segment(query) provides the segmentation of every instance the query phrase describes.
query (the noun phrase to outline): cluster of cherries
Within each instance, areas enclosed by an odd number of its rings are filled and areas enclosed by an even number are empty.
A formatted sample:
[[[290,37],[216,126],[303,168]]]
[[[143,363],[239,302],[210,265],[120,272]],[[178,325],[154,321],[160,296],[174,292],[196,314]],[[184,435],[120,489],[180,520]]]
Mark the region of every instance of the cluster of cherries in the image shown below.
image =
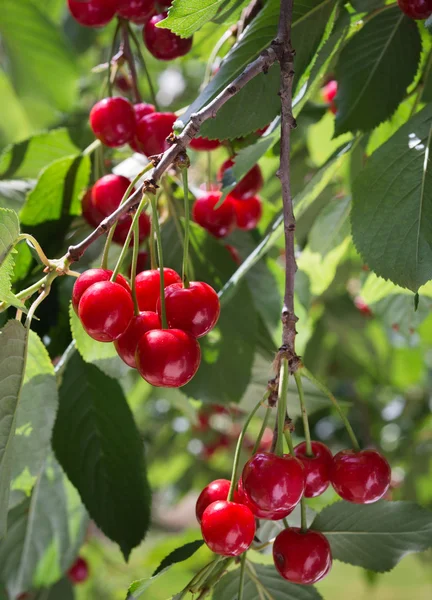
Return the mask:
[[[360,504],[373,503],[384,497],[390,485],[391,469],[386,459],[377,451],[370,449],[359,451],[345,449],[333,456],[328,447],[322,443],[314,441],[312,445],[312,455],[308,455],[305,441],[296,446],[292,455],[279,456],[271,452],[258,451],[245,465],[234,493],[233,501],[228,500],[230,481],[223,479],[215,480],[203,489],[196,503],[196,513],[205,542],[213,552],[226,556],[238,556],[247,550],[254,540],[256,529],[256,519],[281,520],[289,515],[303,498],[313,498],[322,494],[331,484],[340,497],[347,501]],[[299,584],[312,584],[322,579],[331,570],[332,558],[329,542],[323,534],[317,531],[289,527],[278,534],[273,545],[273,557],[276,568],[282,577],[291,582]]]
[[[116,15],[143,27],[142,35],[145,46],[154,57],[160,60],[172,60],[185,55],[189,52],[192,46],[193,38],[181,38],[168,29],[157,28],[157,24],[168,16],[166,10],[171,6],[172,0],[123,0],[67,0],[70,12],[76,21],[84,26],[97,28],[107,25]]]

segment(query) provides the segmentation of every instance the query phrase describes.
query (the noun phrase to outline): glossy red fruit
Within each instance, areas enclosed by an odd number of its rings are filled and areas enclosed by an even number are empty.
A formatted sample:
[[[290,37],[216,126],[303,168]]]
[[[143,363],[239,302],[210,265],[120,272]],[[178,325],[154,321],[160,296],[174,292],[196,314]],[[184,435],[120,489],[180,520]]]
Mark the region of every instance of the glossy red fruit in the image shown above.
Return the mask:
[[[132,105],[127,99],[120,97],[112,97],[103,99],[94,105],[90,113],[90,125],[96,137],[105,145],[111,147],[118,147],[130,142],[135,137],[136,125],[135,113]]]
[[[168,61],[183,56],[189,52],[192,46],[193,38],[182,38],[173,33],[168,29],[158,28],[156,25],[167,17],[167,13],[162,13],[152,17],[147,21],[143,30],[143,39],[146,46],[150,53],[157,59]]]
[[[193,206],[192,214],[195,221],[215,237],[222,238],[232,232],[235,227],[235,210],[232,200],[228,197],[224,200],[221,206],[214,208],[219,201],[221,196],[221,192],[208,192],[196,200]]]
[[[338,88],[338,84],[336,80],[331,80],[321,89],[322,96],[325,102],[330,103],[328,104],[332,103],[335,98],[337,94]]]
[[[125,241],[132,223],[132,218],[129,214],[121,218],[118,222],[113,235],[113,241],[121,245],[123,245]],[[140,243],[149,236],[151,227],[150,220],[146,213],[141,213],[138,221],[139,229],[139,239]],[[132,246],[133,244],[133,234],[129,245]]]
[[[302,463],[295,457],[288,455],[281,457],[272,453],[262,452],[254,455],[245,465],[242,473],[243,487],[249,499],[260,509],[268,512],[293,509],[298,503],[303,495],[305,484],[305,475]]]
[[[332,564],[332,558],[330,546],[328,540],[322,533],[310,530],[303,532],[298,528],[291,527],[281,532],[276,538],[273,545],[273,556],[275,567],[283,578],[293,583],[300,584],[313,584],[324,578],[330,571]]]
[[[239,200],[249,198],[256,195],[263,186],[264,182],[261,170],[259,166],[255,165],[239,182],[232,190],[231,194]],[[222,182],[224,172],[233,166],[234,160],[230,158],[225,161],[221,166],[218,172],[218,180]]]
[[[134,315],[134,309],[131,295],[122,285],[108,281],[104,281],[92,284],[83,294],[79,302],[78,310],[78,314],[82,324],[89,336],[98,341],[103,342],[111,342],[117,339],[125,332],[131,321]]]
[[[137,346],[136,359],[137,368],[144,379],[153,386],[160,387],[181,387],[190,381],[197,371],[200,363],[201,355],[200,346],[194,337],[184,331],[176,329],[152,330],[142,336]]]
[[[247,550],[250,546],[254,538],[256,528],[254,516],[247,506],[233,502],[223,501],[217,501],[207,507],[202,516],[201,529],[204,540],[209,548],[216,553],[225,556],[238,556]]]
[[[305,470],[305,490],[304,494],[306,498],[312,498],[321,495],[328,487],[330,483],[330,472],[333,461],[333,457],[331,452],[327,446],[321,442],[313,441],[312,446],[313,457],[306,454],[306,443],[303,442],[297,445],[294,449],[295,456],[302,462]]]
[[[156,312],[157,308],[157,303],[160,298],[160,269],[151,269],[139,273],[136,278],[136,293],[139,307],[141,311],[151,311]],[[181,278],[175,270],[168,268],[164,268],[164,286],[165,288],[174,283],[181,283]]]
[[[213,481],[204,488],[198,498],[196,504],[196,517],[199,523],[201,523],[203,513],[208,506],[214,502],[219,501],[226,501],[230,487],[230,481],[226,479],[218,479]]]
[[[293,508],[281,509],[270,511],[262,510],[251,500],[247,494],[244,489],[242,477],[240,477],[237,486],[234,496],[234,501],[245,505],[249,508],[256,518],[268,520],[280,520],[288,516],[293,510]]]
[[[73,565],[69,569],[67,574],[70,581],[75,584],[83,583],[88,579],[89,575],[89,569],[87,561],[83,557],[78,557]]]
[[[366,302],[359,296],[358,296],[354,298],[354,303],[356,307],[363,315],[367,317],[371,317],[373,316],[373,312],[372,311]]]
[[[115,15],[117,6],[117,0],[89,0],[85,1],[81,0],[68,0],[68,6],[71,14],[77,22],[86,27],[102,27],[109,23]]]
[[[203,137],[196,137],[191,140],[190,146],[193,150],[198,151],[211,151],[216,149],[221,146],[221,142],[218,140],[211,140],[207,138]]]
[[[147,103],[141,102],[134,105],[134,110],[136,118],[137,123],[144,117],[150,114],[152,114],[156,112],[155,106],[149,103]]]
[[[109,215],[117,209],[130,184],[130,180],[123,176],[112,174],[104,176],[96,181],[92,189],[92,202],[96,211],[105,216]],[[134,189],[130,192],[133,193]]]
[[[186,331],[197,338],[204,336],[216,325],[220,312],[220,304],[218,296],[214,289],[204,282],[190,282],[189,288],[184,288],[182,284],[173,284],[165,288],[165,299],[167,320],[169,328],[180,329]],[[160,298],[157,304],[157,311],[160,316],[161,313]]]
[[[136,368],[136,361],[135,356],[138,343],[141,337],[148,331],[161,328],[161,325],[159,317],[155,312],[147,311],[143,311],[133,317],[127,329],[114,343],[117,352],[120,357],[126,364],[132,368]]]
[[[248,231],[254,229],[257,225],[262,215],[262,204],[259,198],[253,196],[253,197],[241,200],[233,199],[236,218],[236,224],[239,229]]]
[[[369,504],[380,500],[386,493],[390,485],[391,477],[391,469],[389,464],[385,458],[376,450],[368,449],[357,452],[350,449],[346,449],[341,451],[334,456],[330,476],[331,483],[340,497],[347,501],[359,504]]]
[[[154,12],[155,8],[155,4],[154,0],[117,0],[118,7],[117,11],[118,15],[137,24],[144,24]]]
[[[424,20],[428,18],[432,13],[432,4],[431,0],[398,0],[398,4],[401,11],[405,13],[409,17],[416,20]]]
[[[167,137],[172,133],[173,125],[177,118],[174,113],[159,113],[155,112],[141,117],[137,125],[133,149],[148,156],[159,154],[166,151],[170,146]]]
[[[106,269],[88,269],[81,274],[75,281],[72,293],[72,307],[78,315],[78,307],[80,299],[86,290],[95,283],[103,281],[109,281],[112,275],[113,271]],[[116,283],[120,284],[130,294],[131,292],[129,284],[123,276],[119,274],[116,279]]]
[[[82,211],[82,215],[86,222],[93,227],[97,227],[103,219],[104,215],[97,210],[93,204],[92,197],[92,191],[91,189],[86,192],[81,201]]]

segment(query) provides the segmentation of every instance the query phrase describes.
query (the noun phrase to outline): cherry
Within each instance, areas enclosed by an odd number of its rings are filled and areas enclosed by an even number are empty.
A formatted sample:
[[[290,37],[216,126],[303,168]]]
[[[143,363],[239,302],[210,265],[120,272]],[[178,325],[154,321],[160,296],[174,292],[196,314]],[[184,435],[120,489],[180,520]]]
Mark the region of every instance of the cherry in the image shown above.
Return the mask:
[[[173,125],[177,118],[174,113],[160,113],[154,112],[141,117],[137,125],[133,149],[148,156],[156,155],[166,151],[170,145],[166,138],[172,133]]]
[[[313,584],[324,578],[330,571],[332,564],[332,558],[330,546],[328,540],[322,533],[309,530],[303,533],[300,528],[290,527],[279,533],[274,542],[273,547],[273,557],[275,566],[280,575],[285,579],[293,583],[300,584]]]
[[[92,203],[96,211],[105,216],[107,216],[114,212],[119,206],[124,195],[130,185],[129,179],[120,175],[110,174],[104,176],[97,181],[95,183],[92,189]],[[133,193],[134,189],[130,191]]]
[[[281,457],[272,453],[262,452],[254,455],[245,465],[242,474],[244,490],[250,500],[260,509],[269,512],[282,509],[287,510],[293,509],[298,503],[303,495],[305,484],[305,475],[302,463],[295,457],[288,455]]]
[[[97,210],[93,204],[92,197],[92,191],[91,189],[86,192],[81,201],[82,210],[82,214],[87,223],[93,227],[97,227],[103,219],[104,215]]]
[[[313,456],[306,455],[306,443],[303,442],[297,445],[294,449],[295,456],[302,462],[305,470],[305,490],[304,495],[308,498],[312,498],[321,495],[328,487],[330,483],[330,471],[333,461],[332,453],[326,445],[317,441],[312,441],[312,448]]]
[[[72,583],[77,584],[84,582],[88,579],[89,573],[89,567],[87,562],[83,557],[78,557],[74,563],[70,568],[67,573],[68,577]]]
[[[386,493],[390,485],[391,477],[391,469],[387,461],[380,453],[375,450],[369,449],[356,452],[351,449],[347,449],[341,451],[334,456],[333,463],[330,473],[330,480],[335,490],[341,498],[350,502],[361,504],[367,504],[375,502],[381,499]]]
[[[359,296],[356,296],[354,300],[354,304],[359,311],[360,312],[365,316],[368,317],[372,317],[373,313],[368,304]]]
[[[261,201],[256,197],[254,196],[249,198],[241,200],[233,199],[236,218],[236,224],[239,229],[248,231],[254,229],[257,225],[262,215],[262,206]]]
[[[232,190],[231,194],[238,199],[245,199],[254,196],[263,186],[264,182],[261,170],[259,166],[255,165],[238,183]],[[225,161],[221,166],[218,172],[218,179],[221,183],[225,171],[234,165],[234,160],[231,158]]]
[[[197,371],[200,363],[201,353],[199,344],[190,334],[178,329],[171,329],[167,330],[152,330],[144,334],[139,340],[136,353],[136,360],[137,368],[143,378],[152,385],[158,387],[181,387],[190,381]]]
[[[398,0],[399,9],[409,17],[416,20],[424,20],[428,18],[432,13],[432,4],[431,0]]]
[[[97,138],[105,145],[111,147],[119,147],[131,141],[135,135],[136,125],[135,113],[132,105],[127,99],[120,97],[110,97],[102,100],[95,104],[90,113],[90,125]]]
[[[147,103],[142,102],[134,105],[134,110],[137,123],[144,117],[148,115],[156,112],[155,107],[154,105]]]
[[[223,501],[216,501],[208,506],[205,510],[202,516],[201,529],[204,540],[209,548],[216,553],[225,556],[238,556],[247,550],[250,546],[254,538],[256,529],[255,522],[255,517],[247,506],[233,502]]]
[[[280,520],[288,516],[293,510],[293,508],[282,509],[278,509],[270,511],[263,510],[258,507],[249,497],[244,489],[242,477],[240,477],[237,486],[234,496],[235,501],[245,505],[249,508],[256,518],[268,520]]]
[[[113,235],[113,241],[121,245],[125,243],[129,230],[132,224],[132,217],[129,215],[124,215],[118,222]],[[139,232],[139,243],[149,236],[151,228],[150,220],[147,214],[143,212],[140,215],[138,220]],[[129,245],[132,246],[133,244],[133,234]]]
[[[235,212],[234,205],[231,198],[228,196],[218,208],[214,208],[219,201],[221,196],[221,192],[208,192],[196,200],[193,206],[192,214],[195,221],[210,233],[216,237],[221,238],[226,236],[231,233],[235,226]]]
[[[207,138],[203,137],[196,137],[191,140],[190,145],[191,148],[196,151],[211,151],[216,149],[221,146],[221,142],[218,140],[211,140]]]
[[[134,315],[134,309],[131,295],[122,285],[108,281],[102,281],[89,286],[80,298],[78,309],[78,314],[82,324],[89,336],[98,341],[103,342],[111,342],[118,338],[125,332],[131,321]]]
[[[151,311],[156,312],[157,303],[160,297],[160,273],[159,269],[153,269],[144,271],[138,274],[135,281],[136,287],[136,292],[139,308],[142,311]],[[181,283],[181,277],[172,269],[168,268],[164,268],[164,284],[165,288],[174,283]]]
[[[136,364],[135,355],[138,343],[141,337],[148,331],[155,329],[160,329],[161,325],[159,317],[155,312],[147,311],[143,311],[133,317],[127,329],[114,343],[117,352],[121,359],[129,366],[136,369]]]
[[[71,14],[76,21],[82,25],[88,27],[101,27],[109,23],[115,15],[117,6],[117,0],[89,0],[85,1],[81,0],[68,0],[68,6]]]
[[[152,17],[147,21],[143,30],[143,39],[146,46],[150,53],[157,59],[166,61],[175,59],[179,57],[183,56],[189,52],[192,46],[193,38],[181,38],[168,29],[162,29],[155,26],[167,17],[167,13],[162,13]]]
[[[116,78],[115,79],[115,85],[118,89],[124,93],[128,93],[132,89],[132,85],[130,79],[124,75],[122,74],[117,74]]]
[[[189,288],[184,288],[182,284],[176,283],[165,288],[165,300],[167,320],[169,328],[182,329],[197,338],[204,336],[214,327],[219,317],[220,311],[220,304],[218,296],[214,289],[204,282],[190,282]],[[161,313],[160,298],[157,304],[157,311],[160,316]]]
[[[109,281],[113,273],[111,270],[105,269],[88,269],[81,274],[75,281],[72,293],[72,305],[74,310],[78,315],[78,306],[82,296],[87,289],[95,283],[103,281]],[[131,293],[129,285],[125,278],[120,274],[116,277],[116,282],[125,288],[129,294]]]
[[[230,481],[226,479],[217,479],[209,484],[203,489],[196,502],[196,517],[199,523],[201,523],[202,515],[207,507],[214,502],[221,500],[227,500],[230,487]]]
[[[322,89],[321,93],[324,100],[328,103],[332,103],[335,98],[337,94],[338,88],[338,84],[336,80],[330,80]]]
[[[117,0],[118,7],[117,12],[120,16],[137,24],[144,24],[153,13],[155,7],[154,0]]]

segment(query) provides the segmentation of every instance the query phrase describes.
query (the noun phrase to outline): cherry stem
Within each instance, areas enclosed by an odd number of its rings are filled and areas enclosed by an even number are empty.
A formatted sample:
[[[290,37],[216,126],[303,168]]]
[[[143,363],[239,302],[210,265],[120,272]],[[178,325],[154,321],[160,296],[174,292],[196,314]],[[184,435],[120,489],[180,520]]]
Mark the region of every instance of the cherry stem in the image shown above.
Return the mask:
[[[212,161],[211,152],[207,152],[207,190],[211,192],[212,176]]]
[[[226,557],[220,555],[212,562],[199,573],[197,578],[193,578],[197,581],[192,580],[191,584],[186,587],[191,593],[195,593],[201,589],[201,588],[211,576],[215,572],[216,568],[220,565],[223,560],[226,560]]]
[[[282,519],[285,527],[287,528],[291,527],[289,525],[289,523],[286,517]]]
[[[183,185],[184,201],[184,225],[185,229],[184,238],[183,252],[182,271],[182,277],[184,288],[188,288],[189,286],[188,270],[189,254],[190,221],[189,193],[188,178],[188,169],[183,167],[182,172]]]
[[[301,531],[306,534],[307,528],[307,523],[306,504],[306,500],[304,496],[301,499],[300,503],[301,515]]]
[[[101,146],[101,141],[98,139],[96,139],[83,150],[81,154],[84,156],[86,156],[90,155]]]
[[[268,406],[263,420],[261,428],[252,451],[252,455],[254,455],[258,450],[261,440],[263,436],[268,423],[269,419],[272,409],[270,406]]]
[[[152,81],[150,74],[148,69],[143,55],[141,49],[139,42],[132,29],[128,24],[128,30],[131,37],[135,45],[137,50],[137,54],[140,61],[144,70],[147,81],[148,82],[149,90],[153,105],[154,105],[157,112],[159,112],[159,108],[154,87]]]
[[[290,428],[285,428],[284,432],[284,436],[288,446],[289,451],[291,455],[294,455],[294,450],[291,433],[289,429]]]
[[[312,447],[310,430],[307,412],[303,387],[302,383],[301,376],[297,370],[294,374],[294,376],[298,392],[302,416],[305,437],[306,449],[306,455],[312,457],[313,457],[313,452]]]
[[[130,43],[129,37],[131,29],[130,28],[127,21],[121,21],[122,35],[122,48],[124,57],[129,67],[130,72],[132,81],[133,95],[136,103],[138,103],[142,101],[141,95],[139,89],[138,83],[138,79],[135,62],[131,48]]]
[[[151,228],[149,240],[150,260],[150,265],[152,270],[156,270],[157,268],[156,252],[155,241],[155,233],[153,223],[153,217],[151,220]]]
[[[283,456],[283,438],[285,426],[285,420],[287,409],[288,381],[289,374],[288,371],[288,362],[286,358],[282,358],[279,376],[278,405],[277,422],[277,438],[275,452],[278,456]]]
[[[49,260],[42,249],[38,241],[30,234],[22,233],[17,239],[14,245],[18,244],[20,241],[25,240],[31,244],[38,255],[41,262],[46,266],[50,266]]]
[[[110,280],[113,282],[115,282],[129,247],[134,229],[138,224],[139,218],[142,211],[147,203],[147,197],[143,196],[139,205],[135,213],[125,241]],[[138,239],[137,234],[135,237]]]
[[[168,329],[167,317],[166,316],[165,294],[164,271],[164,265],[161,233],[158,216],[156,197],[152,193],[151,197],[152,215],[152,221],[154,225],[154,230],[156,235],[157,243],[158,258],[160,278],[160,291],[161,313],[161,319],[162,329]]]
[[[244,590],[245,578],[245,574],[246,560],[247,552],[244,552],[241,557],[240,570],[239,587],[238,591],[237,600],[243,600]]]
[[[348,419],[344,413],[335,397],[325,385],[320,381],[310,372],[305,368],[307,367],[302,366],[299,372],[308,379],[322,392],[328,397],[336,409],[340,417],[344,424],[348,434],[351,440],[353,447],[355,451],[360,451],[360,447],[359,443],[351,426]]]
[[[118,19],[117,23],[112,42],[108,61],[107,74],[107,81],[108,93],[109,97],[112,97],[112,83],[111,78],[112,60],[114,55],[117,38],[121,27],[121,23]]]
[[[131,268],[131,283],[132,297],[134,305],[134,309],[135,315],[139,315],[139,307],[137,298],[135,281],[136,279],[136,272],[137,264],[139,249],[139,221],[137,220],[132,224],[133,230],[133,250]]]
[[[258,410],[266,401],[270,395],[270,391],[268,390],[256,405],[252,411],[249,415],[245,422],[238,438],[234,457],[232,471],[231,482],[227,499],[229,501],[233,501],[235,489],[237,481],[237,473],[241,450],[244,438],[249,425],[253,417]]]

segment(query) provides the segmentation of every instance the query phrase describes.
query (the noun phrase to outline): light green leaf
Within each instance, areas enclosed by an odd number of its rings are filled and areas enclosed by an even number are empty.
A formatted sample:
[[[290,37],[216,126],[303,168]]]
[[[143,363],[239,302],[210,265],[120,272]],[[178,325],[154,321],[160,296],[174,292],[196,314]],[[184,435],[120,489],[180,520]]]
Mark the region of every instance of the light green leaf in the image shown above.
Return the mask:
[[[3,263],[6,257],[12,250],[20,234],[20,227],[18,215],[12,210],[0,208],[0,265]]]
[[[177,548],[164,558],[152,575],[152,578],[166,570],[173,565],[186,560],[190,558],[199,548],[203,546],[204,542],[203,540],[194,540],[196,541],[189,542],[178,548]]]

